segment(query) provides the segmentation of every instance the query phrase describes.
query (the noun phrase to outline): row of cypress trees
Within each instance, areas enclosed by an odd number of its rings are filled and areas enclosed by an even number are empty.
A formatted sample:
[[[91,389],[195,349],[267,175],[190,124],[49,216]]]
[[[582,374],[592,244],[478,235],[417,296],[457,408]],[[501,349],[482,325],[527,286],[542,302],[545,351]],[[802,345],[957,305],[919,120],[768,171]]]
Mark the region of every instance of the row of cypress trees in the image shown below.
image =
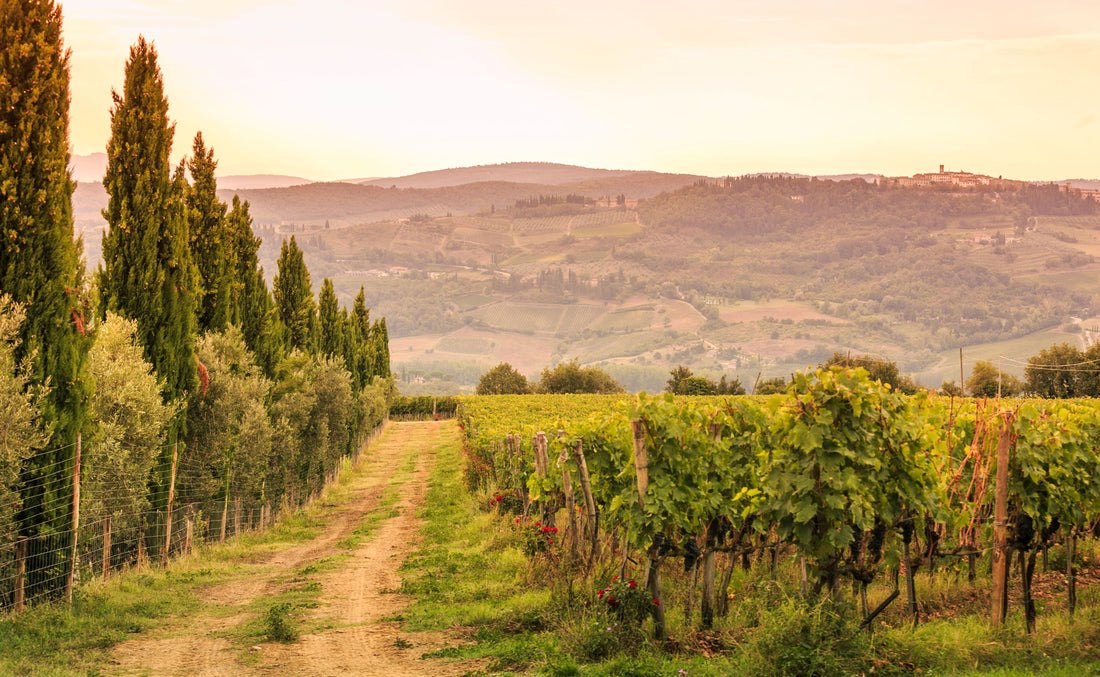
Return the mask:
[[[14,357],[26,376],[27,389],[44,394],[35,401],[48,438],[21,471],[22,492],[16,521],[23,536],[63,530],[67,513],[49,506],[64,506],[71,487],[71,471],[76,437],[88,427],[87,408],[93,387],[88,370],[88,355],[100,323],[112,312],[135,323],[136,339],[159,382],[164,402],[183,402],[206,388],[207,371],[196,355],[197,337],[237,327],[256,364],[268,379],[277,379],[281,362],[298,351],[342,364],[357,390],[371,385],[375,377],[389,378],[388,338],[384,319],[372,322],[361,290],[350,312],[340,307],[330,280],[324,280],[317,308],[305,262],[293,238],[283,243],[272,294],[256,255],[261,241],[253,234],[248,204],[235,197],[229,207],[216,196],[215,156],[198,133],[190,157],[172,172],[169,158],[175,129],[168,119],[168,104],[154,46],[142,38],[131,48],[121,92],[114,92],[107,169],[103,181],[110,199],[104,215],[110,227],[103,239],[103,265],[90,277],[85,274],[80,241],[74,238],[71,197],[75,187],[69,171],[69,54],[62,41],[62,11],[53,0],[0,0],[0,292],[22,306],[25,316],[14,343]],[[168,440],[181,439],[189,417],[180,414],[169,423]],[[50,481],[44,480],[43,468],[51,468]]]

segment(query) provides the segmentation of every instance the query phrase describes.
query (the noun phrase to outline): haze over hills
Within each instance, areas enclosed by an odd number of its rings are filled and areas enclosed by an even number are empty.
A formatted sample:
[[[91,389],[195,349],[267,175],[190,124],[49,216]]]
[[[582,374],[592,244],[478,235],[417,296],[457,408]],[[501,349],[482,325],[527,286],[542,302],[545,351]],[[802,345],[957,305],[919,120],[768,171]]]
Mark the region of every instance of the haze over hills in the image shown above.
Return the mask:
[[[265,270],[273,276],[281,240],[293,233],[306,255],[315,288],[328,276],[345,304],[363,287],[373,314],[387,317],[394,363],[406,391],[447,392],[470,387],[486,368],[505,360],[531,375],[561,359],[602,365],[631,389],[659,390],[672,367],[682,364],[708,375],[728,374],[745,382],[789,373],[826,359],[835,349],[889,357],[927,386],[958,377],[958,347],[964,347],[967,362],[1006,355],[1018,360],[1004,368],[1018,373],[1025,358],[1062,340],[1085,345],[1100,331],[1100,204],[1084,194],[1068,197],[1063,186],[1019,184],[1017,192],[954,185],[925,190],[878,185],[875,173],[813,177],[776,172],[731,179],[649,172],[598,170],[545,163],[513,163],[421,173],[409,177],[251,189],[219,178],[222,200],[237,194],[250,202]],[[100,184],[79,184],[73,207],[90,268],[97,265],[105,194]],[[1100,182],[1073,180],[1082,189]]]
[[[401,177],[366,179],[352,181],[365,185],[404,188],[435,188],[473,183],[494,182],[559,185],[579,183],[638,173],[624,170],[595,169],[578,166],[536,162],[514,162],[508,163],[428,171]]]

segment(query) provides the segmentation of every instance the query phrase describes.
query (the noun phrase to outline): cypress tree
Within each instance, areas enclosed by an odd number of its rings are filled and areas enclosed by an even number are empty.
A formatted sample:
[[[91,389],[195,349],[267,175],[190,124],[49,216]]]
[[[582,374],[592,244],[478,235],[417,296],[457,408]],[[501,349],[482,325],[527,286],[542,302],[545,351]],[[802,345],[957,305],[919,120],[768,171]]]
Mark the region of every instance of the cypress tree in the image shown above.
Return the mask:
[[[320,351],[324,356],[330,358],[343,354],[343,333],[344,323],[341,319],[339,306],[332,282],[329,278],[324,278],[318,304],[319,305]]]
[[[197,132],[193,143],[192,156],[186,163],[192,181],[186,192],[186,201],[191,253],[199,278],[196,316],[198,331],[224,330],[228,325],[232,311],[230,307],[232,282],[231,267],[236,253],[226,218],[226,204],[217,198],[215,172],[217,165],[212,149],[206,149],[201,132]]]
[[[348,319],[349,327],[349,338],[346,348],[345,359],[348,371],[352,374],[355,388],[360,390],[371,381],[374,373],[374,346],[371,341],[372,331],[370,320],[370,311],[365,305],[365,295],[364,290],[362,286],[354,301],[352,310]]]
[[[391,378],[391,373],[390,356],[388,344],[388,332],[385,319],[384,317],[375,323],[372,333],[374,348],[375,374],[384,378]]]
[[[248,202],[235,195],[225,221],[230,247],[234,254],[229,276],[233,279],[229,288],[229,322],[240,325],[246,344],[255,357],[257,363],[269,378],[273,378],[277,364],[284,357],[285,331],[281,324],[265,280],[263,268],[259,265],[258,252],[261,241],[253,232]]]
[[[274,279],[273,292],[279,317],[287,332],[288,348],[292,350],[296,349],[305,352],[313,352],[313,334],[316,328],[315,310],[309,273],[303,259],[302,253],[293,236],[288,240],[284,239],[277,264],[278,269]]]
[[[42,404],[42,415],[52,434],[45,446],[58,450],[38,457],[24,472],[24,480],[32,480],[40,468],[51,467],[52,471],[23,496],[20,520],[23,533],[66,531],[70,472],[59,469],[56,463],[71,463],[74,442],[84,423],[88,392],[86,359],[91,340],[84,328],[83,267],[78,243],[74,241],[71,195],[75,187],[69,173],[69,53],[63,46],[61,9],[50,0],[0,0],[0,291],[26,307],[14,358],[20,361],[30,355],[31,385],[50,385]],[[48,512],[56,504],[57,515]]]
[[[172,178],[168,161],[175,129],[168,121],[168,104],[154,46],[139,38],[126,65],[123,93],[112,92],[111,137],[107,147],[108,167],[103,181],[110,199],[104,216],[110,227],[103,240],[104,267],[99,271],[100,289],[105,308],[135,321],[145,356],[164,385],[165,399],[180,398],[197,383],[194,349],[196,320],[194,293],[198,280],[191,257],[184,198],[187,186],[182,165]]]

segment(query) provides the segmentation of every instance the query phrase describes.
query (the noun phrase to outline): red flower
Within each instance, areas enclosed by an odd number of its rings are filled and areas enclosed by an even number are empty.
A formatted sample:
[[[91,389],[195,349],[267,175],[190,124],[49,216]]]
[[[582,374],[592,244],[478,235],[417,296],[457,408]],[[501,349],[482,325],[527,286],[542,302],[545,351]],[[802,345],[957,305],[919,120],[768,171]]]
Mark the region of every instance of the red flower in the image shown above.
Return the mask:
[[[614,575],[612,579],[613,582],[618,580],[618,575]]]
[[[603,595],[604,595],[605,591],[604,589],[600,589],[597,593],[598,597],[602,599]]]
[[[553,539],[551,537],[549,540],[550,545],[551,544],[553,543]]]
[[[660,602],[659,599],[655,598],[653,600],[654,605],[660,606]]]
[[[628,584],[629,588],[631,589],[635,589],[637,588],[637,584],[634,580],[630,580]]]

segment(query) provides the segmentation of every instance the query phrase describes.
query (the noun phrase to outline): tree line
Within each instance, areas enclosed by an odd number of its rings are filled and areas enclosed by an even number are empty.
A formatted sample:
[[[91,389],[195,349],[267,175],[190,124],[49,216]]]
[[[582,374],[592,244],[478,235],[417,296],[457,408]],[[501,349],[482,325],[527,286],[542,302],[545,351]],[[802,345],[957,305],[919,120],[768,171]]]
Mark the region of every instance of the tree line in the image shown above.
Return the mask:
[[[308,497],[366,432],[384,419],[392,389],[386,319],[371,320],[362,288],[350,310],[341,306],[327,278],[315,302],[309,272],[293,237],[283,242],[272,289],[266,283],[247,201],[222,202],[216,195],[216,157],[199,132],[189,157],[172,170],[169,157],[174,135],[155,47],[141,36],[129,52],[122,91],[114,91],[104,183],[108,196],[102,265],[91,275],[85,273],[81,240],[74,239],[69,141],[69,52],[63,44],[61,8],[51,0],[0,0],[0,199],[0,419],[0,553],[18,537],[60,542],[71,530],[72,469],[83,445],[81,506],[93,515],[114,515],[116,528],[144,529],[133,517],[163,498],[165,459],[175,451],[184,459],[176,486],[196,500],[245,495],[272,501]],[[53,558],[30,562],[27,575],[58,566],[66,551],[46,545]]]

